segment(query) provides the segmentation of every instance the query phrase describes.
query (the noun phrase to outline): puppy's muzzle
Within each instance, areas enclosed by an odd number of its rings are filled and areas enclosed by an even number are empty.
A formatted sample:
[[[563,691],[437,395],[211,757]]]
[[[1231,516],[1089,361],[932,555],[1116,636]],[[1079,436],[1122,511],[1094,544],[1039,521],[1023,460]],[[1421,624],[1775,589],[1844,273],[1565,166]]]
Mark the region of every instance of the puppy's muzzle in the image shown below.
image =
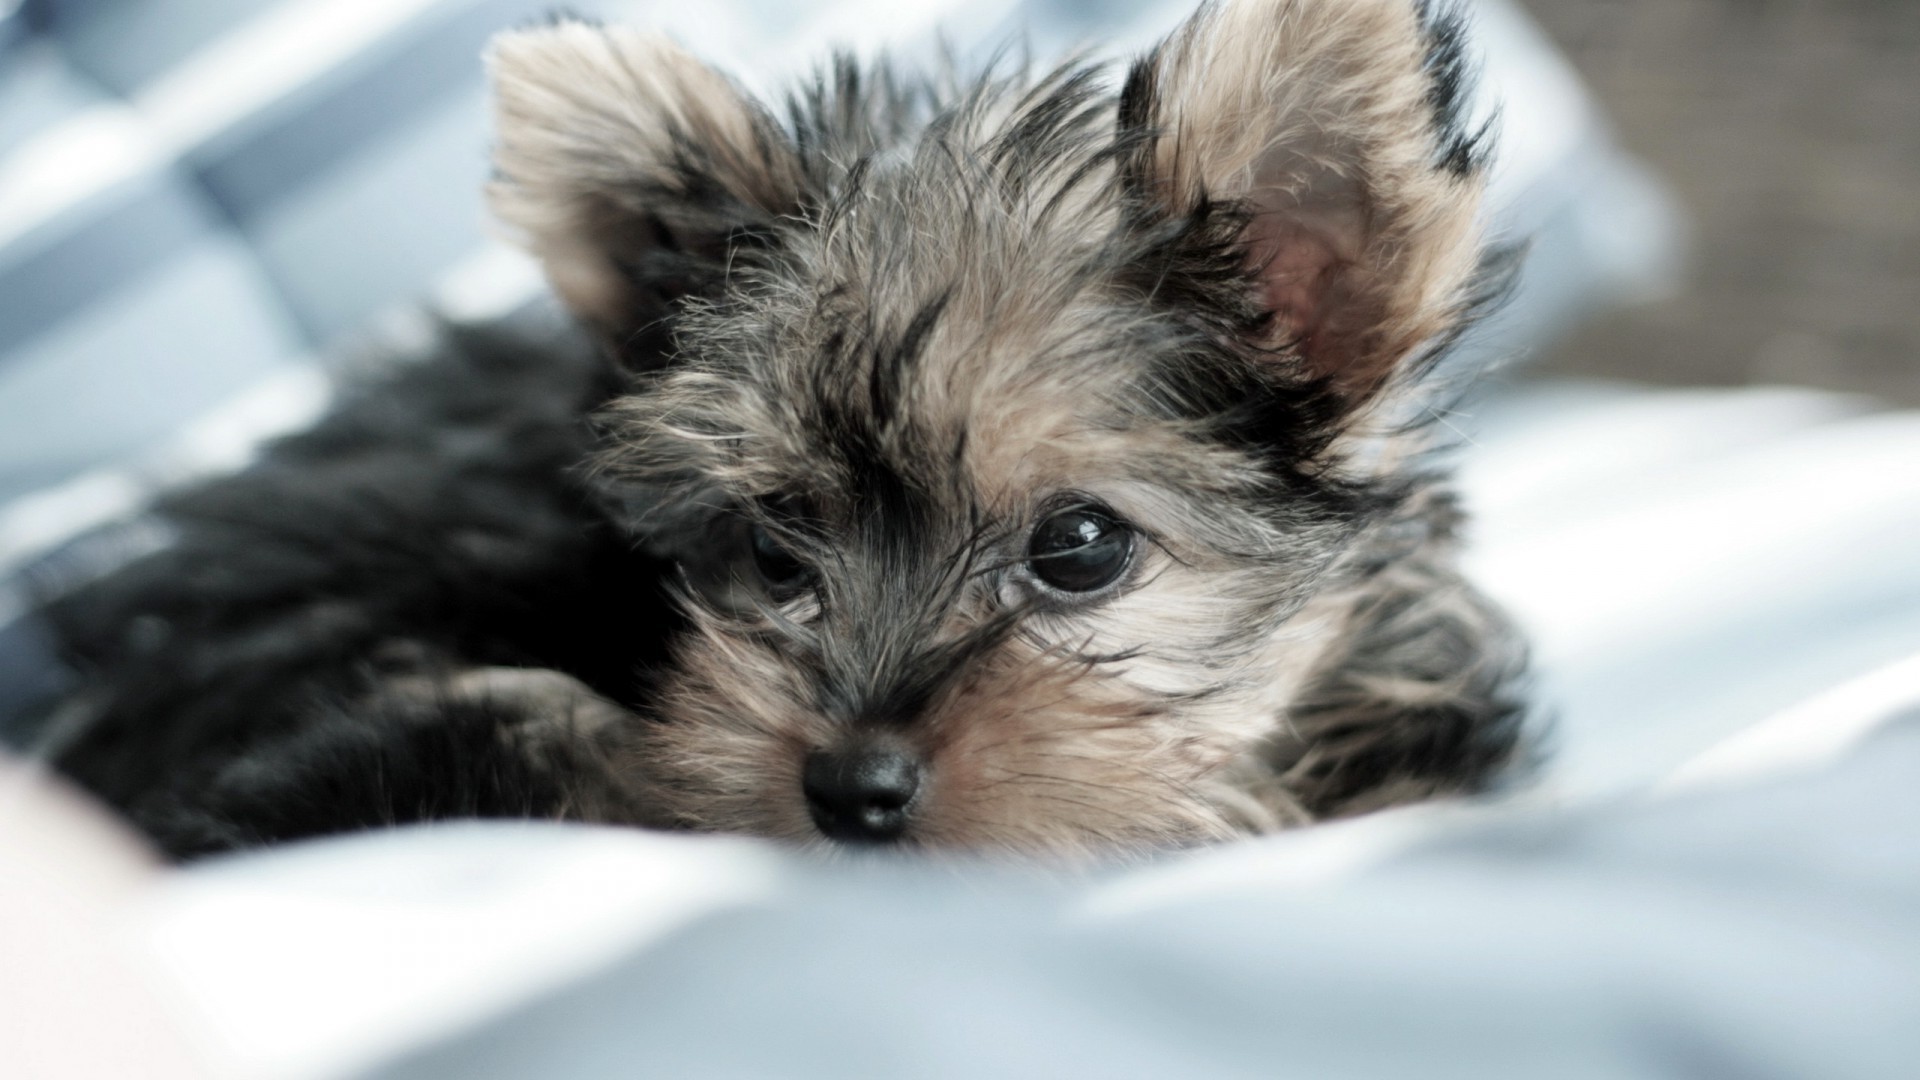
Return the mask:
[[[897,842],[907,830],[911,807],[921,787],[923,768],[917,757],[896,748],[865,745],[838,750],[811,752],[804,765],[802,782],[812,819],[822,833],[832,839],[850,843],[881,844]]]

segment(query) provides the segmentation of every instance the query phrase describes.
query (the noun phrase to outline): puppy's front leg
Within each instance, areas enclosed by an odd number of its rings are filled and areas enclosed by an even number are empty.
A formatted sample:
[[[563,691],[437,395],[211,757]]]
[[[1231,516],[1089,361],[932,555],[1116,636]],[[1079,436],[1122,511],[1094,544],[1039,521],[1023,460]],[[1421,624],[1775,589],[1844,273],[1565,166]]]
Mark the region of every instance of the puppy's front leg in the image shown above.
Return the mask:
[[[486,667],[386,677],[351,701],[320,704],[298,728],[171,789],[135,813],[169,850],[180,857],[399,823],[466,818],[538,818],[650,824],[647,800],[609,765],[613,749],[640,720],[562,672],[544,669]]]

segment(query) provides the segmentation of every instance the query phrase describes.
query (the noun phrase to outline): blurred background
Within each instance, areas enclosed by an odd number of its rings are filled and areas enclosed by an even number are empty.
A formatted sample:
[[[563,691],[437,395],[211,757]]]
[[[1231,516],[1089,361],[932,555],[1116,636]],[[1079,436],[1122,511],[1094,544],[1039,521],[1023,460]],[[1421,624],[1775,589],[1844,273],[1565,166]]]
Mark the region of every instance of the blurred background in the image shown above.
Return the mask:
[[[1586,791],[1644,780],[1767,711],[1920,648],[1920,413],[1920,308],[1920,6],[1906,0],[1466,0],[1485,73],[1478,110],[1499,132],[1488,219],[1494,234],[1531,250],[1514,301],[1470,339],[1461,362],[1499,362],[1506,380],[1444,421],[1460,436],[1464,486],[1478,516],[1473,570],[1533,630],[1548,710],[1558,717],[1557,781]],[[422,331],[421,304],[473,319],[540,309],[546,301],[535,268],[489,235],[480,197],[489,137],[481,53],[492,32],[545,15],[553,0],[0,0],[0,729],[72,678],[53,662],[29,609],[27,581],[64,588],[166,538],[138,510],[164,486],[243,463],[263,437],[300,426],[325,406],[332,380],[374,341],[401,344]],[[758,91],[774,93],[833,45],[916,56],[944,34],[967,55],[1022,37],[1041,58],[1093,41],[1120,57],[1146,48],[1192,10],[1190,0],[702,0],[574,0],[579,13],[661,27]]]
[[[1541,354],[1539,370],[1689,384],[1794,383],[1875,394],[1910,405],[1920,404],[1920,77],[1920,5],[1908,0],[1527,0],[1524,5],[1575,66],[1611,120],[1622,144],[1654,166],[1684,208],[1694,246],[1682,287],[1661,301],[1593,320]]]

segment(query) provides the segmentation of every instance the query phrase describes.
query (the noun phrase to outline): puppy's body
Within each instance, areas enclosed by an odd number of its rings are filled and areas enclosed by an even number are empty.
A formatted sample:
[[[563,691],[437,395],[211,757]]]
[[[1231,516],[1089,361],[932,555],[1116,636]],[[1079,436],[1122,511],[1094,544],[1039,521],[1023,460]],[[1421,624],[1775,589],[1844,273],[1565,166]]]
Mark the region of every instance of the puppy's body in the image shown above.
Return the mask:
[[[591,742],[545,740],[527,757],[526,722],[570,720],[577,706],[549,685],[536,708],[506,692],[458,693],[460,672],[499,668],[562,671],[579,683],[581,700],[641,701],[678,622],[659,586],[666,566],[631,550],[582,483],[577,467],[592,446],[583,417],[617,390],[616,372],[578,337],[524,320],[508,326],[444,327],[424,353],[391,357],[369,384],[346,388],[335,410],[313,430],[276,443],[253,468],[167,497],[154,511],[172,536],[165,548],[47,608],[73,666],[94,678],[53,719],[48,736],[77,740],[60,755],[64,767],[178,853],[189,854],[412,819],[472,815],[619,815],[594,809]]]
[[[941,87],[842,64],[776,122],[719,77],[656,37],[569,23],[507,37],[493,55],[501,111],[495,210],[544,261],[558,292],[599,335],[607,360],[542,361],[521,342],[479,371],[450,358],[402,377],[245,475],[173,502],[181,543],[70,601],[63,617],[74,653],[103,673],[69,767],[186,851],[398,819],[467,813],[550,814],[786,837],[1045,851],[1113,850],[1217,838],[1483,786],[1513,751],[1517,652],[1501,621],[1453,571],[1455,513],[1411,419],[1433,405],[1424,375],[1485,284],[1474,230],[1480,151],[1459,129],[1457,27],[1396,0],[1249,0],[1198,17],[1112,91],[1091,68]]]

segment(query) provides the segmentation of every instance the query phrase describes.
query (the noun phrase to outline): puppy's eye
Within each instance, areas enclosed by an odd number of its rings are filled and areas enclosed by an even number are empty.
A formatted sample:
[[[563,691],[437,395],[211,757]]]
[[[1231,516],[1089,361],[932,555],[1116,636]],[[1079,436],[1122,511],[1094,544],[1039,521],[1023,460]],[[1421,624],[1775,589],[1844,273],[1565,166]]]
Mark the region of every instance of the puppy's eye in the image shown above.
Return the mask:
[[[775,590],[793,590],[803,584],[810,573],[808,566],[781,544],[763,527],[757,524],[751,527],[750,542],[754,564],[764,581]]]
[[[1041,522],[1033,532],[1028,548],[1028,563],[1035,576],[1052,587],[1069,592],[1089,592],[1110,584],[1119,577],[1129,564],[1133,548],[1133,531],[1122,523],[1090,508],[1076,508],[1055,513]]]

